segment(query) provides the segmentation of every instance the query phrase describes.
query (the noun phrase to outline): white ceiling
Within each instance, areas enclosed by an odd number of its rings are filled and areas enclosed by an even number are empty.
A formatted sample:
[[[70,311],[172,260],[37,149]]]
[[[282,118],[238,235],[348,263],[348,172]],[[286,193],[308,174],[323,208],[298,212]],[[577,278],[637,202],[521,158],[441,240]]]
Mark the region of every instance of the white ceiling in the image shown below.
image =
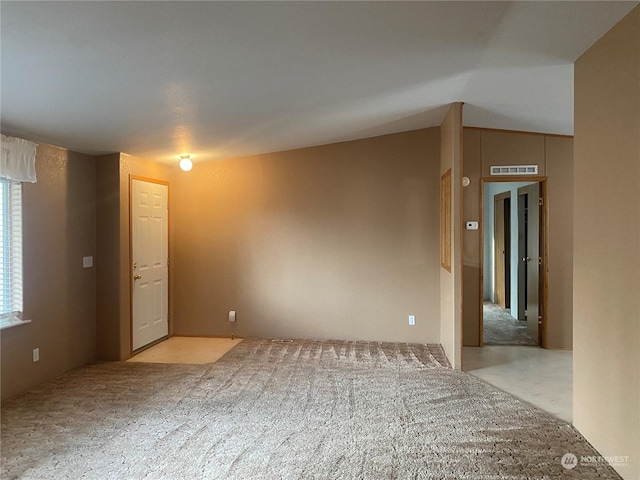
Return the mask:
[[[639,2],[64,2],[0,2],[1,27],[1,132],[89,153],[123,152],[162,161],[174,161],[179,154],[188,153],[197,161],[298,148],[439,125],[449,102],[464,101],[464,125],[567,134],[573,133],[573,61]]]

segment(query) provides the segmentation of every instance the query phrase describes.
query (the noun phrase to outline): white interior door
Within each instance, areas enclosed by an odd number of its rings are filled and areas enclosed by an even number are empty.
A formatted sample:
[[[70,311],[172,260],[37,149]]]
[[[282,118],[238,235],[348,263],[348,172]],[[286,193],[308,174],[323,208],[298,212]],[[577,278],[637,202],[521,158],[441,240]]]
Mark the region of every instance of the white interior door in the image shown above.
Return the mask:
[[[168,186],[134,179],[131,186],[132,212],[132,261],[133,283],[132,300],[133,304],[132,333],[132,348],[136,350],[168,335]]]

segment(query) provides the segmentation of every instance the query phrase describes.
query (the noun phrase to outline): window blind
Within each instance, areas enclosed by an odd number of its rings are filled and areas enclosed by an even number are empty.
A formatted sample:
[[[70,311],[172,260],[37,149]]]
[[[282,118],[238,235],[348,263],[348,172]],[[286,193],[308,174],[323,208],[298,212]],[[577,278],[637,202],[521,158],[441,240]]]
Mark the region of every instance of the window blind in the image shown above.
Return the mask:
[[[0,180],[0,320],[18,319],[23,309],[22,277],[22,183]]]
[[[35,161],[37,144],[26,140],[14,137],[9,137],[0,134],[0,179],[19,182],[25,182],[36,183],[36,178]]]

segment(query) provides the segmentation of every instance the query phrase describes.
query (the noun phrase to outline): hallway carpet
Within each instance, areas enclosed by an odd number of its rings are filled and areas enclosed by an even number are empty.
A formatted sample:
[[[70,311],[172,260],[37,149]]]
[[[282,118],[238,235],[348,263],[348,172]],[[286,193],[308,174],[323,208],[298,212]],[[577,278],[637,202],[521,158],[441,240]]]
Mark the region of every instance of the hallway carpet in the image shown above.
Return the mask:
[[[95,364],[76,370],[2,405],[2,478],[167,479],[492,479],[563,478],[598,479],[619,478],[609,466],[597,464],[581,465],[565,470],[560,459],[569,451],[577,456],[598,454],[573,427],[467,374],[450,369],[439,346],[390,343],[334,341],[273,341],[265,339],[246,339],[216,363],[207,365],[152,364],[120,362]]]
[[[483,307],[483,343],[489,345],[523,345],[534,346],[538,343],[528,334],[526,321],[520,321],[510,315],[509,310],[503,308],[498,305],[485,301]]]

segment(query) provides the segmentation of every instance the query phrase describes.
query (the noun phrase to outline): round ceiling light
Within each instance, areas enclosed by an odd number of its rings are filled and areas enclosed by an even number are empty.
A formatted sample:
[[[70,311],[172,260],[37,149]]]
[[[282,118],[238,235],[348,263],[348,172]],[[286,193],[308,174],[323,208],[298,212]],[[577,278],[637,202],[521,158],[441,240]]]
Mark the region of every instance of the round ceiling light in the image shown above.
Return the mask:
[[[190,171],[193,167],[193,164],[190,158],[190,155],[184,155],[180,157],[181,159],[179,163],[180,169],[186,172]]]

